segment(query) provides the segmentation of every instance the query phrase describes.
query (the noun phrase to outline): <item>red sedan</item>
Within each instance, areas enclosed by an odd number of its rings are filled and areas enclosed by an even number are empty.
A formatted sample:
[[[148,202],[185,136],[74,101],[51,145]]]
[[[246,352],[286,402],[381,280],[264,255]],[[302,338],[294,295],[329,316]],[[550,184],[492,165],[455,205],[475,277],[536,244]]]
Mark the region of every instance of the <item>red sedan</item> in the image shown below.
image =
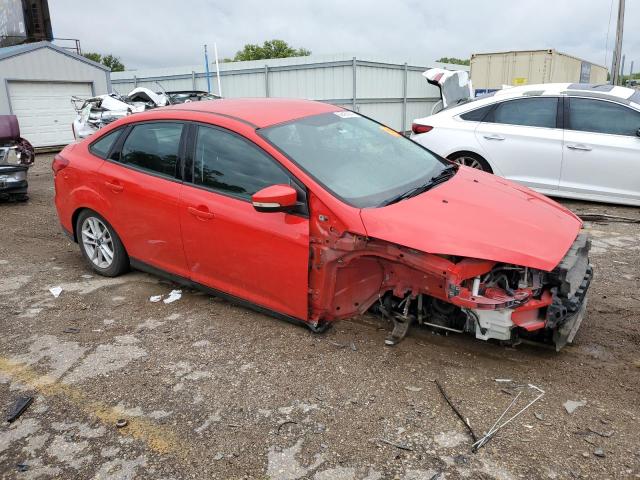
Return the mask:
[[[572,341],[584,314],[592,270],[588,260],[589,242],[576,215],[540,194],[487,173],[452,164],[387,127],[351,111],[319,102],[282,99],[238,99],[183,104],[132,115],[117,121],[88,138],[66,147],[53,161],[56,191],[55,202],[62,228],[76,241],[90,266],[101,275],[116,276],[134,268],[158,274],[308,326],[319,332],[336,320],[374,310],[395,322],[388,344],[400,341],[413,321],[435,328],[474,334],[477,338],[514,342],[522,336],[555,342],[558,348]]]

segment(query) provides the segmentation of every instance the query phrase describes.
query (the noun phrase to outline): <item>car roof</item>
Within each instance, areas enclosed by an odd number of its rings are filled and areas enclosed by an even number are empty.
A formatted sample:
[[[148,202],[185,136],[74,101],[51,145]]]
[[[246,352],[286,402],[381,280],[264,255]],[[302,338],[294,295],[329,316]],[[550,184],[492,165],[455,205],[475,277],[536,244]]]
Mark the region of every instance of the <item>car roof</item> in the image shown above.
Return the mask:
[[[339,107],[325,103],[300,99],[270,98],[238,98],[236,99],[221,99],[187,103],[165,107],[154,110],[190,110],[202,113],[210,113],[230,117],[243,122],[248,123],[258,128],[262,128],[313,115],[343,110]]]
[[[623,103],[636,103],[640,108],[640,91],[625,87],[608,84],[559,83],[550,83],[546,84],[528,85],[515,87],[511,87],[496,91],[493,96],[496,100],[500,98],[513,98],[523,96],[556,96],[560,95],[575,96],[585,96],[616,101]]]

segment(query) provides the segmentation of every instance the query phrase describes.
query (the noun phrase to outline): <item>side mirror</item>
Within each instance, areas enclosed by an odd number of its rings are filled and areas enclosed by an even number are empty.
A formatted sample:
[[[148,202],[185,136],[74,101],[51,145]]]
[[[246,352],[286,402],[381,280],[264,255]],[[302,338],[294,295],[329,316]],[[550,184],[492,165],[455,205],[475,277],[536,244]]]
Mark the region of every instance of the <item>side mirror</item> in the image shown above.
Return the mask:
[[[284,212],[289,211],[297,205],[297,192],[292,186],[279,184],[266,187],[252,195],[252,203],[255,209],[260,212]]]
[[[637,132],[636,130],[636,134],[639,138],[640,136],[640,128],[638,128]]]

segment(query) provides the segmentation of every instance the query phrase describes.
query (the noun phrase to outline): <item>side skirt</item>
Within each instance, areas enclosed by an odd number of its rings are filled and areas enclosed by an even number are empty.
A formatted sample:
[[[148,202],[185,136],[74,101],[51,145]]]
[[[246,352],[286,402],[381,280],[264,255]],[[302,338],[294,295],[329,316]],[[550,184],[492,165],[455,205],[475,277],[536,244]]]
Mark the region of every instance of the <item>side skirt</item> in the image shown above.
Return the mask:
[[[303,326],[317,333],[321,333],[325,331],[330,324],[328,323],[318,328],[314,328],[308,323],[301,319],[275,311],[227,293],[212,288],[187,278],[170,273],[141,261],[130,257],[130,264],[133,269],[138,270],[172,281],[185,287],[200,290],[212,296],[222,298],[232,303],[288,322],[299,326]]]

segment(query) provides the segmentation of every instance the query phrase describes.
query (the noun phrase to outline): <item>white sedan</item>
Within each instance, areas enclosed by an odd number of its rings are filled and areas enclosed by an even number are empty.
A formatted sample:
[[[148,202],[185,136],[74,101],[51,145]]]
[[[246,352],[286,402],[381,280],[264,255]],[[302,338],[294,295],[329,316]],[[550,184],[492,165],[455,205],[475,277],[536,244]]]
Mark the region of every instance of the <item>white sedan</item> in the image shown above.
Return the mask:
[[[447,86],[441,84],[445,109],[431,116],[415,120],[412,126],[412,139],[440,155],[471,167],[478,168],[521,183],[547,195],[570,198],[640,206],[640,91],[611,85],[565,84],[535,85],[509,88],[472,100],[456,98],[451,103],[446,101]]]

